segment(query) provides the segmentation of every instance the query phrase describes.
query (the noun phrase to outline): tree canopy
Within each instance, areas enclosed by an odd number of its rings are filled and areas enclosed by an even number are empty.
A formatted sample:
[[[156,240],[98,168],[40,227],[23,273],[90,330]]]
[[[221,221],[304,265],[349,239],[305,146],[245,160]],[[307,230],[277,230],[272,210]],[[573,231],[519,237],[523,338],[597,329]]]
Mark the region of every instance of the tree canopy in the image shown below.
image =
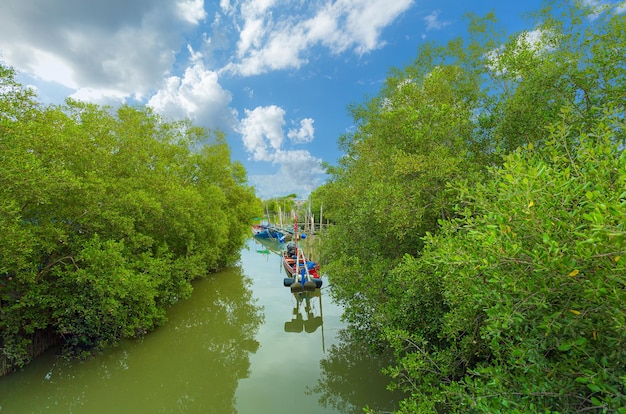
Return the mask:
[[[364,336],[395,348],[397,364],[387,371],[410,396],[400,407],[400,412],[574,412],[595,409],[613,411],[626,405],[623,392],[626,369],[624,365],[625,334],[624,215],[624,114],[625,78],[626,18],[611,7],[554,0],[534,15],[534,30],[505,36],[493,15],[468,17],[468,34],[445,45],[428,44],[420,48],[414,62],[401,69],[393,69],[378,95],[350,108],[357,128],[338,140],[344,154],[337,165],[327,168],[332,179],[312,195],[324,204],[325,215],[335,223],[323,238],[323,256],[335,297],[346,306],[345,318]]]
[[[247,182],[243,165],[233,162],[223,133],[194,126],[187,121],[165,122],[147,108],[124,105],[116,109],[70,100],[61,105],[41,106],[33,92],[17,83],[12,68],[0,66],[0,286],[0,318],[1,346],[4,356],[17,366],[28,360],[26,348],[36,330],[50,330],[62,337],[67,351],[78,355],[116,343],[120,338],[140,335],[165,321],[165,307],[190,295],[192,280],[235,262],[249,232],[249,223],[261,212],[260,202]]]

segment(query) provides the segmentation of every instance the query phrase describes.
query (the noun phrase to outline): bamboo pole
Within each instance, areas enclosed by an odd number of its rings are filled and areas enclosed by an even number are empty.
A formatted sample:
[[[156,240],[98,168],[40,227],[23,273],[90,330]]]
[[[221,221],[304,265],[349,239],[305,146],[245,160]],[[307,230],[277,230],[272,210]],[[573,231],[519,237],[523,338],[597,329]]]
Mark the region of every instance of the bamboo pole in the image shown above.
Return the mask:
[[[322,232],[323,218],[323,204],[320,204],[320,216],[319,218],[320,232]]]

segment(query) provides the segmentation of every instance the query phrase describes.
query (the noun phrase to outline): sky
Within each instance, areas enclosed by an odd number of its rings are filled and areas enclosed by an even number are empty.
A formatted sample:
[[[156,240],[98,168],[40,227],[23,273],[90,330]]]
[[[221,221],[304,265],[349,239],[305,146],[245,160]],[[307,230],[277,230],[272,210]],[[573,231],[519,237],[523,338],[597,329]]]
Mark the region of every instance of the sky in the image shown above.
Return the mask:
[[[62,103],[67,97],[103,105],[147,105],[168,120],[191,119],[195,124],[225,132],[233,160],[241,162],[247,170],[249,182],[263,199],[291,194],[304,198],[327,179],[320,162],[335,164],[341,155],[337,143],[340,136],[355,129],[347,106],[360,103],[376,95],[392,68],[402,68],[415,59],[419,46],[425,42],[442,42],[466,34],[465,12],[481,15],[494,10],[500,24],[510,33],[533,29],[523,15],[540,8],[542,0],[215,0],[0,0],[0,61],[16,70],[19,82],[36,90],[40,101],[45,104]],[[588,3],[616,2],[605,0],[584,0]],[[623,12],[626,2],[617,2]]]

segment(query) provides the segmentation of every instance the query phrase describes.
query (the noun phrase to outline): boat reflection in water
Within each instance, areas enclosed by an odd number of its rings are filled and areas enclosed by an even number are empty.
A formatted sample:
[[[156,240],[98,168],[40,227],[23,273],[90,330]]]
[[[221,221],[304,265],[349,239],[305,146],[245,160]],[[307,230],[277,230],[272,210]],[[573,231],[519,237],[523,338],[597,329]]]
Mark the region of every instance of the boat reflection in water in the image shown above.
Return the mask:
[[[294,333],[304,332],[309,333],[315,332],[318,328],[322,327],[322,336],[323,334],[322,304],[320,288],[313,291],[305,291],[292,293],[296,300],[296,304],[292,312],[292,319],[284,324],[284,331]]]
[[[285,245],[286,244],[276,240],[259,238],[257,237],[253,237],[255,244],[256,252],[258,253],[270,255],[272,253],[279,255],[282,255]]]

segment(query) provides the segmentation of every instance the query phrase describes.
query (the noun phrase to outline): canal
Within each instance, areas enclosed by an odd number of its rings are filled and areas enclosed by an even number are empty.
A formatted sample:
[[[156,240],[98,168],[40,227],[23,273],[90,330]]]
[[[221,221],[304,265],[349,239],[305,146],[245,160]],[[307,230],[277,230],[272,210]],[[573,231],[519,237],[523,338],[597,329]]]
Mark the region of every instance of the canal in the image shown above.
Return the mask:
[[[282,283],[284,275],[280,256],[270,247],[251,239],[242,253],[239,265],[196,282],[190,299],[180,302],[168,310],[166,323],[140,340],[124,341],[120,345],[86,361],[66,360],[58,357],[54,348],[20,371],[0,378],[0,413],[90,413],[256,413],[362,413],[365,406],[379,410],[390,411],[396,406],[398,397],[385,389],[389,379],[379,372],[387,363],[383,358],[372,358],[362,346],[350,339],[341,320],[342,309],[333,302],[329,294],[332,287],[325,279],[323,288],[313,293],[294,295]]]

